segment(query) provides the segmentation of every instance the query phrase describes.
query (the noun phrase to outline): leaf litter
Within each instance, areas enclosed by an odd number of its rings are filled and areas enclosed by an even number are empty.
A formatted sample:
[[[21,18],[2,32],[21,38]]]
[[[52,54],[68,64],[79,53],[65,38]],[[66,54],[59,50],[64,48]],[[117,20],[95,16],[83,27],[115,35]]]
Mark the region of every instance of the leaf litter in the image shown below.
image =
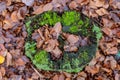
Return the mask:
[[[48,10],[63,11],[68,9],[68,8],[77,10],[81,10],[81,14],[82,13],[88,16],[88,17],[97,18],[102,25],[101,28],[102,29],[104,34],[99,44],[100,50],[99,48],[96,54],[96,56],[86,68],[82,72],[78,73],[76,77],[74,78],[77,80],[83,80],[88,79],[88,80],[92,79],[101,80],[119,80],[120,78],[119,74],[120,66],[115,59],[114,55],[117,54],[119,47],[118,49],[120,42],[120,37],[119,33],[120,29],[119,30],[120,20],[120,15],[118,11],[120,10],[120,1],[118,0],[112,0],[108,1],[104,0],[90,0],[92,1],[86,0],[73,0],[75,1],[67,0],[54,0],[50,2],[52,0],[30,0],[32,1],[26,0],[18,0],[14,1],[10,0],[6,2],[6,1],[1,0],[0,5],[1,5],[0,10],[0,44],[2,45],[2,49],[0,45],[0,56],[4,56],[0,59],[5,58],[5,62],[0,65],[0,78],[1,80],[6,79],[25,79],[29,80],[34,79],[39,79],[40,77],[36,76],[36,72],[28,65],[32,63],[28,62],[25,64],[22,58],[24,51],[23,44],[24,46],[24,41],[26,37],[26,30],[24,26],[23,21],[25,18],[25,16],[29,16],[35,14],[40,14]],[[61,73],[51,72],[49,73],[42,71],[37,72],[44,75],[48,75],[48,79],[49,78],[57,80],[71,80],[75,74],[71,74],[71,76],[69,76],[64,73],[60,72]],[[46,38],[48,41],[48,34],[50,34],[48,30],[46,29]],[[43,42],[39,42],[38,48],[42,46],[41,45],[44,41],[43,39]],[[39,37],[39,34],[36,34],[36,38]],[[15,61],[17,61],[21,64],[14,65],[18,62]],[[56,38],[59,34],[59,31],[56,36]],[[40,41],[41,37],[37,39]],[[73,43],[68,44],[72,46]],[[19,32],[14,32],[17,30]],[[53,32],[57,33],[54,31],[53,31]],[[31,75],[32,72],[32,77]]]

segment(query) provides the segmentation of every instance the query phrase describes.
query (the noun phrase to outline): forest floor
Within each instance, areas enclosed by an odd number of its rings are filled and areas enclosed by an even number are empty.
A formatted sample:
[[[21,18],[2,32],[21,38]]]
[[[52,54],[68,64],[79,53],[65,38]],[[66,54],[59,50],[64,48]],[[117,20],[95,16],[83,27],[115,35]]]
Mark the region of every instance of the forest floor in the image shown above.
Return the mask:
[[[0,80],[120,80],[120,0],[0,0]],[[29,59],[25,56],[24,52],[24,48],[25,40],[27,36],[27,34],[24,22],[26,18],[26,16],[31,16],[35,15],[40,14],[46,11],[52,10],[61,12],[68,9],[72,10],[76,10],[87,16],[93,20],[100,25],[101,30],[103,34],[102,38],[99,42],[99,48],[96,53],[96,55],[88,65],[80,72],[76,74],[72,74],[64,72],[52,72],[48,71],[38,70],[34,67]]]

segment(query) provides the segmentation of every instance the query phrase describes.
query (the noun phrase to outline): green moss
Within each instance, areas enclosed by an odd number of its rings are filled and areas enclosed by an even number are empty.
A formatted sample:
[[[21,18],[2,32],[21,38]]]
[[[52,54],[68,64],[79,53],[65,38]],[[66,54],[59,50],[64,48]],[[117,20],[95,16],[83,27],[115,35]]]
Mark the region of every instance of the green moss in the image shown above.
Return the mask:
[[[67,11],[62,14],[58,15],[58,13],[56,12],[49,11],[42,14],[35,16],[26,22],[26,26],[28,34],[28,38],[29,38],[25,45],[25,52],[26,56],[28,56],[32,61],[35,66],[39,69],[47,70],[58,71],[74,72],[78,72],[83,69],[83,68],[92,58],[95,54],[96,48],[96,46],[97,48],[96,43],[97,45],[95,37],[97,37],[97,39],[100,39],[101,34],[100,32],[100,28],[95,26],[94,25],[90,24],[90,19],[86,18],[83,19],[85,20],[82,20],[79,13],[74,11]],[[50,54],[43,50],[40,51],[36,49],[36,42],[35,42],[31,39],[31,35],[34,30],[45,25],[54,26],[56,22],[61,22],[63,30],[63,32],[66,32],[78,35],[88,36],[91,37],[91,33],[95,41],[96,42],[92,44],[87,46],[81,47],[80,46],[78,52],[67,52],[63,51],[63,57],[60,59],[56,61],[55,59],[55,61],[51,59]],[[63,45],[64,47],[65,42],[62,36],[59,36],[58,40],[60,43],[59,49],[63,50]],[[93,34],[96,33],[95,35]],[[93,26],[93,28],[91,27]]]
[[[101,39],[102,35],[101,29],[97,26],[94,24],[92,30],[94,32],[95,32],[97,40],[98,41]]]
[[[60,15],[59,17],[57,14],[57,13],[49,11],[41,15],[40,21],[40,25],[43,26],[47,24],[52,26],[56,23],[61,21]]]
[[[41,50],[41,51],[35,54],[33,59],[33,63],[39,68],[46,70],[50,70],[50,66],[49,63],[50,65],[48,58],[48,54],[45,50]],[[48,67],[48,65],[49,65],[49,66]]]
[[[62,21],[63,25],[68,26],[69,26],[79,21],[80,17],[80,14],[74,11],[67,11],[69,12],[64,12],[64,14],[62,16]]]
[[[34,42],[26,42],[25,45],[25,52],[26,56],[27,56],[32,59],[34,54],[36,53],[36,43]]]

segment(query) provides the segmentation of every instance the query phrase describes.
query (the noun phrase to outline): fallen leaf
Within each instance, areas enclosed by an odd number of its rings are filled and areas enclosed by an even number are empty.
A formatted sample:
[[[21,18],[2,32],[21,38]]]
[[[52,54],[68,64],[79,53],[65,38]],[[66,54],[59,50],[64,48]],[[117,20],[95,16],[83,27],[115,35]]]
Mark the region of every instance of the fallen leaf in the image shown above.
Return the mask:
[[[17,12],[18,11],[14,11],[13,13],[12,11],[11,18],[13,22],[17,22],[18,21]]]
[[[99,7],[103,7],[105,5],[105,1],[103,0],[90,0],[89,6],[92,8],[97,9]]]
[[[118,38],[120,38],[120,32],[118,32],[117,35]]]
[[[114,79],[116,80],[120,80],[120,76],[117,72],[117,74],[115,74],[115,78]]]
[[[13,26],[11,21],[13,21],[11,19],[7,19],[3,21],[4,23],[3,29],[8,30],[6,29],[11,29]]]
[[[12,65],[12,56],[8,51],[7,54],[6,58],[7,64],[6,63],[7,66]]]
[[[34,10],[33,14],[40,14],[44,12],[43,7],[43,5],[41,5],[36,9]]]
[[[5,67],[1,67],[0,70],[0,71],[2,74],[2,76],[5,76],[6,72]]]
[[[102,18],[102,21],[104,22],[102,22],[104,26],[105,27],[109,27],[109,28],[113,27],[114,23],[114,22],[106,18]]]
[[[5,42],[4,38],[1,36],[0,39],[0,44],[4,44]]]
[[[6,58],[0,55],[0,64],[4,63],[5,59]]]
[[[23,58],[20,58],[15,61],[16,66],[23,66],[27,63],[21,59]]]
[[[70,5],[69,3],[69,8],[72,9],[74,9],[78,7],[78,5],[75,1],[71,1]]]
[[[106,53],[109,54],[117,54],[118,52],[118,51],[117,47],[113,47],[111,48],[106,50]]]
[[[53,9],[53,7],[52,3],[47,3],[47,4],[43,6],[43,11],[49,11]]]
[[[117,23],[120,23],[120,18],[117,14],[113,13],[110,13],[111,18]]]
[[[54,57],[58,59],[59,57],[60,59],[60,57],[62,53],[62,52],[58,47],[54,47],[56,48],[52,50],[51,53]]]
[[[63,33],[63,35],[67,40],[70,44],[74,44],[78,42],[79,41],[79,37],[75,35],[71,34],[69,34]]]
[[[72,76],[72,74],[65,72],[63,72],[64,74],[67,78],[71,78]]]
[[[6,7],[6,3],[2,1],[1,3],[0,1],[0,13],[5,10],[7,6]]]
[[[32,6],[34,2],[34,0],[22,0],[23,3],[28,6]]]
[[[28,7],[24,6],[20,8],[19,9],[17,15],[18,19],[24,19],[27,12],[27,8]]]
[[[59,80],[59,79],[58,75],[56,75],[51,79],[54,80]]]
[[[110,37],[112,36],[112,32],[111,29],[110,29],[106,27],[101,29],[103,30],[102,31],[107,35]]]
[[[59,44],[57,40],[52,39],[48,40],[45,44],[47,45],[45,48],[45,49],[47,52],[51,52],[55,47],[56,46],[60,45]]]
[[[65,80],[65,76],[62,74],[59,76],[59,80]]]
[[[97,8],[96,13],[100,16],[102,16],[108,14],[108,11],[106,9],[102,8],[98,9]]]
[[[51,31],[50,34],[53,34],[54,38],[55,36],[57,40],[62,30],[62,26],[60,22],[57,22]]]
[[[39,79],[39,75],[35,72],[33,73],[32,74],[32,78],[31,76],[32,80],[38,80]]]
[[[85,69],[87,72],[92,74],[93,75],[99,72],[100,66],[101,65],[96,65],[94,66],[87,66]]]

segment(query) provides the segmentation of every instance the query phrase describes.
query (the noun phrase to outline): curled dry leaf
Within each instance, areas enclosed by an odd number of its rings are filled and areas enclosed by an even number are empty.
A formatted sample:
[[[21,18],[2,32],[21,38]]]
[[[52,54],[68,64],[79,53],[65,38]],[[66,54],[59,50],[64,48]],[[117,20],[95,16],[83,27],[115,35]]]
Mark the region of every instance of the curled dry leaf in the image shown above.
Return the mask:
[[[57,23],[56,23],[54,27],[52,29],[50,33],[51,34],[53,34],[54,38],[55,36],[57,40],[62,30],[62,26],[60,22]]]
[[[51,39],[45,42],[46,45],[45,50],[48,52],[52,52],[50,51],[54,50],[55,47],[59,45],[58,41],[53,39]]]
[[[79,41],[79,37],[75,35],[71,34],[69,34],[63,33],[63,35],[67,40],[70,44],[74,44],[78,42]]]
[[[28,6],[32,6],[34,2],[34,0],[22,0],[23,3]]]
[[[52,3],[47,3],[47,4],[43,6],[43,11],[49,11],[53,9],[53,7]]]
[[[102,16],[108,14],[108,11],[104,8],[99,8],[101,9],[97,9],[96,12],[99,16]]]
[[[11,53],[7,52],[6,60],[7,62],[7,66],[12,65],[12,57]]]
[[[62,53],[62,52],[58,47],[54,47],[56,48],[52,50],[51,53],[55,58],[60,58],[60,57]]]
[[[41,6],[38,6],[38,8],[34,10],[33,14],[40,14],[44,12],[43,7],[43,5],[39,5]]]
[[[28,7],[24,6],[20,8],[19,9],[17,15],[18,19],[24,19],[27,12],[27,8]]]

